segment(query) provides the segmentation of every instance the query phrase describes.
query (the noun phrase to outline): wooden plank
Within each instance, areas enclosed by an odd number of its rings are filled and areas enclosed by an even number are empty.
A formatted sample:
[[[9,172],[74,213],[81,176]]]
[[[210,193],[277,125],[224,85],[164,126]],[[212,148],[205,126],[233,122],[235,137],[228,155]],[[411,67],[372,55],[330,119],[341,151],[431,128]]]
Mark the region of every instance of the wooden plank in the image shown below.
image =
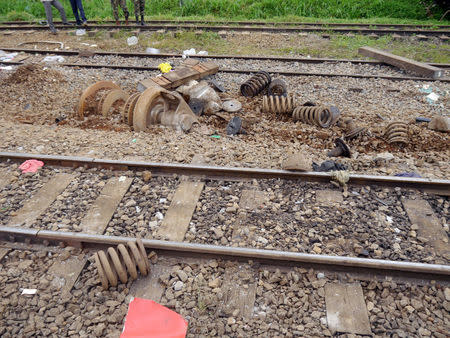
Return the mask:
[[[80,226],[83,232],[94,234],[103,234],[118,205],[132,183],[132,178],[122,177],[114,177],[108,180],[101,193],[96,200],[86,216],[82,219]]]
[[[159,282],[159,277],[165,274],[170,274],[172,270],[171,266],[159,262],[155,265],[151,265],[151,272],[145,277],[141,276],[135,281],[134,281],[132,286],[130,292],[134,297],[138,297],[152,300],[156,302],[160,302],[161,298],[165,291],[165,286]]]
[[[245,319],[249,319],[253,316],[254,305],[256,297],[256,286],[254,270],[246,264],[242,265],[227,267],[225,273],[222,287],[223,299],[218,309],[218,311],[220,316],[234,316],[238,309],[237,317]]]
[[[3,259],[10,250],[11,249],[5,248],[0,248],[0,262]]]
[[[372,334],[369,321],[368,314],[361,286],[359,283],[350,284],[330,283],[325,285],[325,297],[327,316],[328,327],[332,334],[337,332],[342,333],[349,333],[365,335],[370,335]]]
[[[409,199],[402,202],[412,224],[416,224],[418,227],[418,236],[425,238],[429,241],[430,246],[439,254],[444,254],[450,250],[450,245],[442,240],[447,238],[447,235],[428,202],[422,199],[414,199],[416,200]]]
[[[200,182],[182,181],[178,187],[173,198],[170,206],[158,231],[158,235],[166,239],[174,241],[183,241],[185,234],[187,230],[198,200],[204,187],[204,182]]]
[[[50,179],[36,194],[26,201],[24,205],[9,222],[7,226],[20,227],[30,227],[35,221],[53,202],[60,193],[64,191],[67,186],[73,179],[75,175],[63,173],[59,173]]]
[[[263,191],[255,190],[243,190],[240,199],[239,203],[239,207],[245,209],[250,210],[254,210],[264,205],[264,204],[267,200],[265,193]]]
[[[59,259],[50,267],[48,271],[49,275],[53,276],[52,285],[59,288],[60,292],[63,297],[68,296],[70,292],[78,278],[78,277],[86,264],[88,258],[84,257],[73,256],[66,259]]]
[[[316,190],[316,202],[321,204],[325,204],[342,203],[343,201],[343,197],[342,192],[335,190],[330,190],[326,189],[328,190]]]
[[[434,78],[438,78],[442,77],[444,73],[442,69],[420,62],[415,61],[404,57],[399,56],[377,49],[369,47],[360,47],[358,51],[361,54],[365,56],[372,57],[380,61],[400,68],[426,77]]]
[[[0,189],[1,189],[10,183],[12,176],[13,175],[4,169],[0,169]]]

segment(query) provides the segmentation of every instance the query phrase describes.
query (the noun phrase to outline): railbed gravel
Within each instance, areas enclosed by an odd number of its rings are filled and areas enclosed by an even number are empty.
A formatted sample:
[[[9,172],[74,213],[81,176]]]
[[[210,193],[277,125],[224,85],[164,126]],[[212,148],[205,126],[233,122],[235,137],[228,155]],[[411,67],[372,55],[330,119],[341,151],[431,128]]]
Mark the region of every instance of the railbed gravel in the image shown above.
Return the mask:
[[[353,186],[348,187],[348,196],[343,198],[343,202],[334,204],[320,203],[316,198],[316,192],[325,189],[338,190],[333,185],[326,187],[319,184],[278,180],[259,180],[252,183],[215,181],[207,183],[200,198],[185,237],[185,241],[217,245],[227,245],[308,253],[353,256],[381,259],[427,262],[431,263],[448,264],[450,259],[448,255],[436,256],[423,237],[414,230],[402,203],[403,199],[423,197],[437,205],[447,205],[447,209],[433,209],[446,232],[444,240],[448,240],[448,198],[438,197],[398,188],[392,189],[367,186],[363,187]],[[263,191],[264,200],[256,209],[250,210],[241,207],[240,202],[243,190],[256,190]]]
[[[30,82],[15,84],[0,84],[0,94],[7,98],[0,104],[1,132],[4,137],[1,150],[73,155],[118,159],[147,160],[166,162],[189,163],[195,153],[204,153],[211,164],[233,166],[279,168],[288,152],[302,151],[317,162],[327,159],[326,152],[333,147],[333,140],[344,133],[338,125],[326,130],[298,122],[294,123],[289,116],[260,113],[260,97],[248,99],[238,95],[239,86],[250,75],[217,73],[216,77],[229,92],[221,96],[236,98],[243,103],[242,112],[237,114],[243,118],[247,135],[225,136],[226,119],[233,114],[224,113],[225,120],[213,115],[199,118],[203,128],[194,128],[188,135],[160,126],[152,127],[149,132],[135,133],[114,117],[113,122],[93,115],[81,121],[74,118],[74,110],[80,94],[88,85],[100,80],[113,80],[130,93],[135,90],[136,82],[158,73],[150,72],[103,69],[77,69],[60,67],[53,65],[49,68],[62,74],[52,83],[52,78],[44,82]],[[448,178],[450,170],[447,164],[449,154],[447,134],[428,130],[424,124],[410,124],[410,142],[404,147],[390,146],[380,139],[385,127],[390,121],[399,120],[408,122],[415,116],[431,117],[447,113],[449,85],[445,83],[424,81],[405,81],[399,82],[377,79],[331,78],[317,77],[282,77],[298,102],[314,101],[327,105],[336,105],[341,111],[344,118],[353,118],[359,125],[369,127],[370,131],[358,139],[349,142],[354,154],[351,159],[336,159],[349,164],[352,172],[390,175],[404,171],[415,172],[426,177]],[[425,100],[426,95],[418,90],[424,85],[430,85],[433,90],[442,94],[436,105],[431,105]],[[390,152],[394,158],[381,165],[377,164],[378,153]],[[246,61],[248,65],[258,68],[259,62]],[[59,125],[55,124],[55,118],[65,118]],[[220,139],[210,138],[211,133],[219,134]],[[353,88],[361,88],[361,92],[349,91]],[[53,94],[41,96],[42,90]],[[0,75],[0,80],[4,80],[7,75]],[[9,111],[17,111],[14,116]]]

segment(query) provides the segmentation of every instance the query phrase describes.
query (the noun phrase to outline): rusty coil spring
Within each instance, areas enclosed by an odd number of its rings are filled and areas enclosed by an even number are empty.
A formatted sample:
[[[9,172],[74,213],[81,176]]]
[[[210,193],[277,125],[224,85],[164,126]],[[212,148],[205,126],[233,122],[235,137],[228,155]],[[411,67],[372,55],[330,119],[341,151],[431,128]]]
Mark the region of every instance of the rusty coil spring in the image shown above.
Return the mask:
[[[287,94],[287,90],[285,82],[280,79],[275,79],[269,84],[268,91],[268,95],[271,96],[286,96]]]
[[[333,115],[333,114],[327,107],[319,106],[299,106],[294,109],[293,113],[293,117],[294,121],[300,121],[311,124],[314,124],[323,128],[327,128],[331,126],[336,120]]]
[[[262,107],[262,111],[266,113],[291,113],[294,109],[294,98],[292,97],[276,96],[265,96],[267,95],[263,96]]]
[[[241,85],[240,90],[242,95],[248,97],[252,97],[257,95],[258,94],[267,87],[271,81],[271,77],[270,77],[269,73],[268,73],[264,71],[260,71],[253,76],[248,80]]]
[[[150,272],[150,266],[145,249],[141,240],[139,239],[135,242],[131,241],[127,242],[127,248],[124,244],[119,244],[116,249],[112,247],[109,247],[106,253],[102,250],[94,254],[94,258],[101,283],[104,290],[107,290],[110,284],[113,287],[118,285],[118,278],[123,283],[127,283],[128,279],[128,275],[130,275],[132,280],[136,280],[138,275],[136,267],[137,266],[141,274],[145,276]]]
[[[384,137],[387,141],[389,143],[400,143],[407,144],[408,142],[408,126],[406,123],[402,122],[393,122],[389,124],[388,124],[385,130]]]

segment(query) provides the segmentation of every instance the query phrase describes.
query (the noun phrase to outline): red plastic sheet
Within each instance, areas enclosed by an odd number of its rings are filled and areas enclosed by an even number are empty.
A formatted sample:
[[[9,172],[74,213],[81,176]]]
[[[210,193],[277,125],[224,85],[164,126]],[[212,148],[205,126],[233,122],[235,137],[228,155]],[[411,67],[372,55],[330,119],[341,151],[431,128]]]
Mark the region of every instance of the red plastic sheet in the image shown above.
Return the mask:
[[[188,324],[186,320],[179,314],[151,300],[139,298],[135,298],[130,302],[127,315],[125,320],[124,329],[120,338],[135,337],[158,338],[183,338],[186,336]]]
[[[20,169],[22,170],[22,173],[30,173],[28,172],[34,173],[45,164],[41,161],[33,159],[30,160],[27,160],[20,165],[19,168]]]

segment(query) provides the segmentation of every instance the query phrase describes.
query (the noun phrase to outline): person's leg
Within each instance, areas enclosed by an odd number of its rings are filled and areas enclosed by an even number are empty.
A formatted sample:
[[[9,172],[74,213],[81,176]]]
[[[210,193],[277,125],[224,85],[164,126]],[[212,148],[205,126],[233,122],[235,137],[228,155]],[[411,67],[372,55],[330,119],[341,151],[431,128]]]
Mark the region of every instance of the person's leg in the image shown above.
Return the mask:
[[[129,12],[126,4],[126,0],[119,0],[119,3],[121,7],[125,17],[126,24],[128,24],[128,22]]]
[[[111,0],[111,5],[113,13],[114,18],[116,22],[117,25],[118,23],[119,18],[118,15],[118,0]]]
[[[145,15],[145,0],[138,0],[140,3],[140,7],[141,21],[141,25],[143,26],[145,25],[145,21],[144,17]]]
[[[57,0],[53,0],[51,3],[60,13],[63,24],[68,24],[68,23],[64,8],[63,7]]]
[[[80,25],[81,23],[81,21],[79,17],[78,12],[76,0],[70,0],[70,4],[71,4],[72,11],[76,20],[77,25]]]
[[[51,33],[56,33],[56,31],[54,27],[52,14],[51,3],[52,2],[46,1],[42,2],[42,3],[44,7],[46,15],[46,19],[50,29],[53,32]]]
[[[76,0],[76,3],[79,10],[81,19],[84,22],[82,23],[86,23],[87,20],[85,14],[82,2],[82,0]]]
[[[139,25],[139,0],[134,0],[134,11],[136,20],[136,24]]]

